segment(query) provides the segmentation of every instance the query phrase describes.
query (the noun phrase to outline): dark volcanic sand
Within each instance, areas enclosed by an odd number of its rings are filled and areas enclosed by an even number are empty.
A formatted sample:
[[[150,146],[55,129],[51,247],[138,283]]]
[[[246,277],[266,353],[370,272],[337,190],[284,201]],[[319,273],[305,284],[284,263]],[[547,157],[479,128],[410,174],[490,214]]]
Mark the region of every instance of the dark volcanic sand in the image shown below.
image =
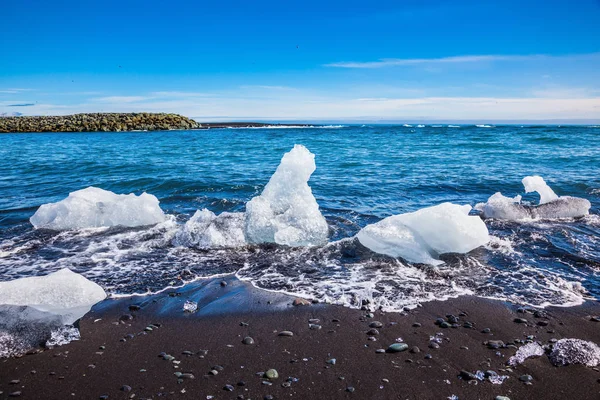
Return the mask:
[[[555,368],[545,356],[530,359],[510,372],[502,371],[509,357],[517,351],[513,348],[489,349],[482,343],[487,340],[501,340],[506,343],[532,335],[545,345],[552,338],[573,337],[600,342],[600,322],[590,321],[590,316],[600,314],[600,304],[594,301],[578,307],[547,309],[549,326],[541,327],[532,313],[518,313],[516,307],[500,302],[471,297],[428,303],[406,314],[376,312],[373,318],[366,317],[367,312],[328,305],[291,306],[293,298],[254,289],[249,284],[227,277],[228,286],[221,286],[219,279],[189,285],[174,296],[164,293],[155,296],[106,300],[80,321],[82,340],[64,346],[15,359],[0,360],[0,399],[8,398],[9,393],[20,391],[23,399],[97,399],[107,395],[109,399],[185,398],[190,399],[262,399],[269,395],[274,398],[319,399],[345,398],[364,399],[445,399],[452,395],[462,399],[493,399],[500,394],[514,399],[600,399],[600,371],[579,365]],[[462,369],[472,372],[491,369],[510,377],[500,386],[487,381],[470,383],[457,377]],[[422,351],[378,354],[375,349],[386,348],[400,337],[409,347],[418,346]],[[465,312],[469,315],[460,318],[460,328],[441,328],[434,324],[435,318]],[[194,314],[182,312],[185,299],[197,300],[200,309]],[[375,341],[368,340],[369,322],[383,322]],[[441,331],[443,340],[438,350],[429,348],[429,337]],[[279,377],[270,382],[257,374],[273,368],[278,371]],[[533,384],[527,385],[518,380],[524,373],[533,376]],[[322,329],[309,329],[309,319],[319,319]],[[174,372],[191,373],[195,378],[178,380]],[[280,337],[277,331],[292,330],[294,337]],[[133,314],[132,321],[118,322],[122,314]],[[176,361],[168,361],[158,355],[162,352],[174,356]],[[247,335],[256,341],[251,345],[241,344]],[[149,324],[161,324],[150,332],[142,333]],[[297,378],[289,387],[282,386],[288,377]],[[139,311],[127,310],[132,303],[142,305]],[[527,318],[527,325],[512,322],[516,318]],[[464,321],[474,322],[474,329],[463,328]],[[208,375],[214,366],[219,366],[217,375]],[[130,393],[120,390],[125,385],[132,387]],[[128,333],[136,336],[120,342]],[[224,390],[225,385],[232,385],[233,392]],[[491,333],[482,333],[483,328],[491,328]],[[326,362],[336,358],[335,366]],[[417,321],[422,327],[412,327]]]

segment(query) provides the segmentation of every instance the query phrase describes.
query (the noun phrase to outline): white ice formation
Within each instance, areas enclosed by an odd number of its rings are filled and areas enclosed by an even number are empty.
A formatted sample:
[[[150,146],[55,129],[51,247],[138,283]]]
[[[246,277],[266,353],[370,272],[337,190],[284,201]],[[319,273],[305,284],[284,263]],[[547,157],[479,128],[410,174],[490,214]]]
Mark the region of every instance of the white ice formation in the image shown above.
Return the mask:
[[[508,362],[509,365],[514,366],[521,364],[528,358],[533,357],[541,356],[544,354],[544,350],[537,342],[533,342],[524,345],[519,348],[515,354],[515,355],[510,358]]]
[[[279,166],[265,187],[261,195],[253,198],[246,204],[245,225],[246,239],[251,243],[274,243],[291,246],[309,246],[326,244],[328,236],[328,224],[323,216],[308,184],[308,180],[316,168],[313,154],[305,147],[301,145],[295,145],[293,149],[284,155]]]
[[[94,304],[106,298],[106,293],[101,287],[80,275],[66,268],[44,276],[23,278],[5,282],[0,282],[0,305],[27,306],[43,312],[59,316],[63,324],[71,324],[88,312]]]
[[[444,203],[439,205],[422,209],[415,212],[392,216],[370,225],[360,230],[356,237],[366,247],[375,252],[395,257],[401,257],[410,262],[436,265],[444,263],[437,256],[446,253],[466,253],[489,242],[488,230],[484,222],[478,217],[468,215],[471,209],[469,205],[458,205],[450,203]]]
[[[513,221],[537,219],[575,218],[587,215],[592,204],[586,199],[568,196],[557,196],[553,190],[548,186],[542,177],[538,176],[529,176],[522,179],[522,182],[527,193],[536,192],[540,195],[540,200],[539,205],[535,206],[526,205],[521,203],[521,196],[517,196],[513,198],[505,197],[499,191],[491,196],[486,203],[480,203],[475,208],[481,211],[484,218],[489,218],[509,220]]]
[[[217,216],[212,212],[206,209],[197,211],[176,235],[174,243],[181,246],[194,247],[201,249],[237,247],[246,245],[245,232],[245,218],[243,213],[231,213],[225,212]]]
[[[45,228],[55,230],[71,230],[88,228],[120,226],[131,227],[157,224],[165,220],[165,216],[159,205],[159,201],[155,196],[145,193],[138,196],[134,194],[118,194],[95,187],[90,187],[70,193],[67,198],[56,203],[43,204],[29,220],[35,228]]]
[[[597,367],[600,363],[600,347],[592,342],[576,339],[560,339],[554,345],[552,351],[549,356],[551,361],[556,365],[582,364],[591,367]]]

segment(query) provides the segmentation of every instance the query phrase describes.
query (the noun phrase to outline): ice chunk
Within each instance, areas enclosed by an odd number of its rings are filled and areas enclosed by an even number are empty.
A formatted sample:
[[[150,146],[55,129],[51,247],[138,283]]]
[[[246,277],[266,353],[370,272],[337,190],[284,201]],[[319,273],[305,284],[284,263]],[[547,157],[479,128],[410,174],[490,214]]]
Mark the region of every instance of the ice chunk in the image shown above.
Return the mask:
[[[489,242],[488,230],[484,222],[478,217],[469,215],[471,208],[468,204],[463,206],[450,203],[444,203],[439,205],[419,210],[415,212],[388,217],[377,223],[369,225],[359,231],[357,237],[361,244],[375,252],[396,257],[401,257],[410,262],[423,263],[435,265],[443,263],[437,258],[440,254],[449,253],[466,253]]]
[[[511,198],[504,196],[499,192],[497,192],[489,198],[486,203],[478,204],[475,208],[481,211],[486,218],[490,218],[512,220],[519,220],[531,218],[531,213],[529,209],[520,204],[521,196],[516,196]]]
[[[576,339],[561,339],[554,344],[552,351],[549,356],[551,361],[556,365],[582,364],[590,367],[594,367],[600,365],[600,347],[592,342]]]
[[[544,204],[555,200],[559,198],[555,193],[546,183],[542,177],[538,176],[528,176],[524,178],[523,177],[522,182],[527,193],[536,192],[540,195],[540,199],[539,204]]]
[[[533,342],[522,346],[518,349],[514,356],[511,357],[508,362],[509,365],[514,366],[521,364],[528,358],[532,357],[541,356],[544,354],[544,350],[537,342]]]
[[[29,220],[35,228],[44,228],[56,230],[68,230],[99,227],[125,226],[131,227],[156,224],[165,220],[165,216],[159,205],[159,201],[155,196],[145,193],[138,196],[134,194],[121,195],[95,187],[88,188],[73,192],[65,199],[56,203],[43,204]]]
[[[196,312],[198,308],[198,304],[195,302],[188,300],[186,300],[183,306],[183,311],[186,312],[192,313]]]
[[[293,149],[284,155],[279,166],[265,187],[261,195],[253,198],[246,205],[246,237],[250,243],[275,243],[291,246],[303,246],[320,245],[327,242],[328,232],[328,226],[323,216],[308,184],[308,180],[316,168],[313,154],[305,147],[301,145],[295,145]]]
[[[53,332],[63,328],[62,318],[57,315],[44,312],[26,306],[0,305],[0,358],[18,356],[24,354],[29,350],[37,347],[51,338]]]
[[[88,312],[94,304],[104,299],[107,295],[100,286],[66,268],[42,277],[28,277],[6,282],[0,282],[0,304],[7,305],[28,306],[46,312],[60,316],[63,324],[71,324]]]
[[[174,242],[176,245],[206,249],[218,247],[238,247],[246,244],[244,228],[245,224],[245,218],[243,213],[231,213],[225,212],[217,216],[212,212],[206,209],[197,211],[177,234]]]
[[[536,206],[525,205],[521,203],[521,196],[510,198],[503,196],[499,191],[491,196],[486,203],[481,203],[476,206],[476,209],[481,210],[483,218],[490,218],[510,220],[515,221],[531,219],[543,219],[574,218],[581,217],[588,214],[592,204],[586,199],[568,196],[557,196],[541,177],[537,176],[527,176],[522,181],[527,193],[535,191],[540,194],[540,204]]]
[[[63,326],[55,330],[51,331],[50,338],[46,341],[45,345],[47,348],[51,348],[64,345],[76,340],[80,340],[80,333],[78,329],[71,325]]]

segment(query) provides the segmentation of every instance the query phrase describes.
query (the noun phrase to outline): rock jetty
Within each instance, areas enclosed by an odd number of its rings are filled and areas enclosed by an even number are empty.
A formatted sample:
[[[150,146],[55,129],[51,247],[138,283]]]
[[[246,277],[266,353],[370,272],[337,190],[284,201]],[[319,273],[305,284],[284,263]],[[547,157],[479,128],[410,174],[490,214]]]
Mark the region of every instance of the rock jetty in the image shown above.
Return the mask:
[[[193,120],[177,114],[157,113],[84,113],[64,116],[24,116],[0,117],[0,133],[17,132],[90,132],[95,131],[114,132],[140,130],[154,131],[160,130],[194,129],[201,128],[200,124]]]

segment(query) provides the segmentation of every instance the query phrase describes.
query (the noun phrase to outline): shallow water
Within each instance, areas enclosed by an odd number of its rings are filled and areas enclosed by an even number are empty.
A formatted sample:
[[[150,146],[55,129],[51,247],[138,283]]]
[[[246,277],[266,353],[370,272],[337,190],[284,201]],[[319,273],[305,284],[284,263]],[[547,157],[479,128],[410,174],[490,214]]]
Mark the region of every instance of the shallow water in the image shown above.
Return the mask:
[[[600,128],[535,126],[462,127],[349,126],[333,129],[311,128],[285,129],[228,129],[158,132],[5,134],[0,137],[0,281],[43,274],[66,267],[82,274],[114,294],[146,293],[214,274],[234,273],[257,286],[355,306],[365,297],[391,311],[420,302],[466,293],[536,305],[579,303],[583,298],[600,298],[600,177]],[[499,190],[508,197],[523,193],[525,201],[537,202],[537,194],[525,194],[520,180],[527,175],[542,175],[557,194],[588,198],[592,204],[591,215],[577,220],[537,221],[525,223],[486,220],[493,241],[465,255],[446,255],[442,266],[417,265],[372,253],[352,238],[360,228],[388,216],[446,202],[475,205]],[[172,245],[175,234],[197,209],[207,208],[214,212],[243,211],[247,201],[261,192],[284,154],[298,142],[315,154],[317,167],[309,183],[330,228],[330,243],[323,247],[304,248],[264,245],[232,249],[200,250]],[[165,223],[143,228],[116,228],[58,232],[32,229],[29,219],[40,205],[64,199],[70,192],[93,185],[117,193],[148,192],[158,197],[162,208],[170,216]]]

